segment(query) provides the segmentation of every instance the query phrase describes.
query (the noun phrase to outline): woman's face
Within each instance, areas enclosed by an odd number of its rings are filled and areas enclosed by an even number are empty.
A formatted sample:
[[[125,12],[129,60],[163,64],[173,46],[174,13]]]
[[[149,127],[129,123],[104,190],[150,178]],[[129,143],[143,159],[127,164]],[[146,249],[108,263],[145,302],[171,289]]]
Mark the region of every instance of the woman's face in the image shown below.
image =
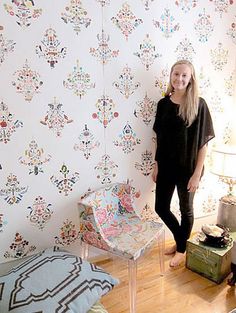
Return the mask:
[[[188,65],[184,64],[179,64],[175,65],[172,71],[170,79],[172,87],[173,87],[175,91],[185,91],[191,79],[191,69]]]

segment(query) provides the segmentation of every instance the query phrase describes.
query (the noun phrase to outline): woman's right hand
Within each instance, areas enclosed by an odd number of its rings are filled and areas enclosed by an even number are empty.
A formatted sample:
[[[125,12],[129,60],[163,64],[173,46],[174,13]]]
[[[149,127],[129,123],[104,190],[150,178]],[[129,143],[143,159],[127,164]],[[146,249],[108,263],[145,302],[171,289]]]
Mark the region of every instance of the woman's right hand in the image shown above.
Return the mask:
[[[152,178],[155,183],[156,183],[157,179],[158,169],[158,165],[156,160],[155,163],[152,174]]]

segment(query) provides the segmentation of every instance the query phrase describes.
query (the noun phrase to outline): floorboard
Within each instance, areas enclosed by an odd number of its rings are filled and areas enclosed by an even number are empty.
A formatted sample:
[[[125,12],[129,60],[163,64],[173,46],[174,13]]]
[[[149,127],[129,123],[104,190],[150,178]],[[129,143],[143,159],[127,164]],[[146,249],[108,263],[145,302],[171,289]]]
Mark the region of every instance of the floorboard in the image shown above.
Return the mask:
[[[217,284],[186,268],[184,262],[178,269],[171,269],[168,264],[171,256],[165,256],[165,274],[161,278],[158,259],[158,251],[153,247],[149,252],[142,257],[138,264],[137,283],[137,313],[189,313],[227,313],[236,307],[236,287],[231,287],[227,285],[227,277],[221,284]],[[101,301],[109,313],[129,313],[129,303],[128,276],[127,263],[123,260],[119,258],[112,259],[106,258],[95,263],[100,266],[112,274],[120,280],[120,284],[114,288],[111,292],[104,296]],[[167,243],[168,246],[173,243]]]

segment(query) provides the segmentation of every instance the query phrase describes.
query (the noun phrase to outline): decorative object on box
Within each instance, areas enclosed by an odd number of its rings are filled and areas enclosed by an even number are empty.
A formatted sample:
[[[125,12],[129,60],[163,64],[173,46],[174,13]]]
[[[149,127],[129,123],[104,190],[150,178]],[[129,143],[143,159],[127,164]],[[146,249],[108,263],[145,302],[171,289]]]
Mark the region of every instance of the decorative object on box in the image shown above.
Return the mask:
[[[218,224],[204,224],[201,229],[204,235],[203,238],[199,239],[200,242],[209,246],[215,247],[218,248],[222,248],[227,246],[232,242],[232,238],[231,238],[229,233],[229,229],[222,225]]]
[[[195,236],[187,241],[186,260],[186,267],[191,270],[217,283],[221,283],[230,272],[231,262],[231,258],[232,242],[224,248],[217,248],[205,245],[199,241],[199,236]],[[233,237],[236,235],[236,233],[229,234]]]
[[[98,267],[68,252],[59,250],[56,246],[45,250],[21,262],[18,266],[14,267],[6,274],[0,277],[0,312],[5,313],[9,312],[14,313],[39,312],[49,313],[56,312],[70,312],[87,313],[91,308],[100,298],[111,290],[119,281]]]
[[[233,194],[233,189],[236,182],[236,166],[235,168],[236,160],[236,146],[230,146],[225,145],[218,149],[212,149],[212,165],[211,172],[216,175],[220,177],[220,180],[228,185],[228,194],[220,198],[219,202],[219,206],[217,219],[217,223],[225,226],[229,228],[231,232],[236,231],[236,198]]]
[[[231,270],[232,276],[229,280],[228,278],[228,283],[230,286],[234,286],[236,283],[236,241],[234,241],[233,244],[231,259]]]
[[[164,224],[152,221],[145,221],[140,218],[135,211],[135,207],[133,201],[133,188],[129,184],[115,183],[92,192],[87,193],[81,200],[79,204],[81,240],[82,246],[82,257],[88,258],[88,247],[91,245],[109,252],[115,255],[123,257],[128,261],[129,279],[130,303],[130,313],[136,313],[136,286],[137,260],[156,239],[159,247],[159,255],[161,274],[164,272]]]

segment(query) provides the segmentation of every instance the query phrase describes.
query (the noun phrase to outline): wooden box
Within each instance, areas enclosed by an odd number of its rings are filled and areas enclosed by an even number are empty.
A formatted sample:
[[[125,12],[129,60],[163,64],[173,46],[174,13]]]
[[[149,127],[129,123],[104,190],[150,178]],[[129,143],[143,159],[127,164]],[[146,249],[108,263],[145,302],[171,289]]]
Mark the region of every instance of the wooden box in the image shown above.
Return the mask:
[[[186,257],[186,267],[191,270],[198,273],[207,278],[217,283],[221,283],[225,278],[231,271],[231,254],[232,244],[225,248],[216,248],[208,246],[198,241],[197,237],[192,238],[187,241]]]

